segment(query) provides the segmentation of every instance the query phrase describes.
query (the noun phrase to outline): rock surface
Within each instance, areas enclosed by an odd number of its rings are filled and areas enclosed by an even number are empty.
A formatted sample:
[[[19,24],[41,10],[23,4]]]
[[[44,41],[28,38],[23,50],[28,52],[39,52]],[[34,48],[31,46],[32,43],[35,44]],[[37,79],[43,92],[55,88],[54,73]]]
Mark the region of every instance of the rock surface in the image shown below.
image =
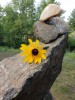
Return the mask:
[[[49,4],[49,5],[45,7],[45,8],[42,12],[40,16],[40,19],[39,20],[44,22],[46,20],[54,16],[60,15],[62,11],[58,5],[54,4]]]
[[[49,91],[52,86],[52,85],[57,77],[61,71],[62,67],[62,62],[64,54],[66,48],[67,40],[67,34],[60,36],[57,40],[53,41],[51,42],[53,43],[46,44],[44,45],[48,47],[46,57],[47,55],[47,59],[42,61],[43,62],[39,64],[35,64],[31,63],[33,64],[23,63],[22,60],[23,58],[18,54],[12,57],[7,58],[1,61],[0,64],[0,100],[51,100],[51,94],[49,98]]]
[[[54,17],[50,19],[45,22],[47,24],[51,25],[55,25],[57,29],[59,34],[61,34],[68,33],[69,29],[69,27],[67,23],[60,17]]]
[[[48,43],[53,40],[57,38],[58,36],[58,31],[54,25],[48,25],[42,22],[38,21],[36,23],[35,21],[34,28],[34,34],[40,41],[44,43]]]

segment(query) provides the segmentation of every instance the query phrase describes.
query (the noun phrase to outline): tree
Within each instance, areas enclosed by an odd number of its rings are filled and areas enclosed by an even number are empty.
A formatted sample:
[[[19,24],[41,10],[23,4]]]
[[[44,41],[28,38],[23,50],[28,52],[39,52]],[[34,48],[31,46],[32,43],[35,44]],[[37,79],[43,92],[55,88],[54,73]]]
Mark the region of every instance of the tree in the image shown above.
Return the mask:
[[[69,34],[68,45],[68,47],[70,50],[71,51],[75,50],[75,9],[72,10],[74,11],[72,11],[70,16],[69,17],[68,21],[69,25],[69,32],[70,30]]]
[[[75,50],[75,31],[69,34],[68,43],[68,49],[71,51]]]
[[[12,2],[6,6],[3,10],[3,14],[5,15],[2,15],[2,25],[4,32],[4,41],[6,44],[7,45],[11,47],[11,46],[14,47],[20,47],[20,44],[27,41],[28,36],[32,36],[33,34],[33,29],[32,31],[33,27],[33,24],[36,19],[35,12],[34,0],[12,0]]]
[[[33,24],[36,19],[35,12],[34,0],[13,0],[14,8],[16,7],[16,10],[19,12],[19,16],[18,19],[21,20],[21,27],[19,27],[23,29],[21,29],[22,31],[22,33],[29,35],[32,33],[32,28]],[[16,5],[17,5],[18,6],[16,6]]]
[[[73,10],[68,20],[69,20],[68,23],[69,21],[70,31],[71,32],[75,31],[75,9],[73,9]]]
[[[4,31],[2,24],[3,14],[3,9],[0,4],[0,45],[3,45]]]
[[[5,44],[11,47],[12,46],[13,48],[15,44],[14,39],[14,38],[16,34],[17,33],[13,31],[14,29],[14,25],[15,21],[18,17],[18,16],[17,12],[14,12],[14,11],[11,6],[11,5],[8,4],[4,9],[3,12],[4,12],[4,16],[2,21],[4,30],[4,40]]]

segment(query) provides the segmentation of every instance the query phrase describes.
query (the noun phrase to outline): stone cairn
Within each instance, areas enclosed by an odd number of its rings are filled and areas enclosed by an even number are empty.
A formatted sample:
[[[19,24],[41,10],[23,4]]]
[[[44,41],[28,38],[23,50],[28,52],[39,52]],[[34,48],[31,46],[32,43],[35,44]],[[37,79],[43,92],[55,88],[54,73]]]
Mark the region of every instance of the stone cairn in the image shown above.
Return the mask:
[[[50,90],[54,82],[58,76],[61,71],[62,67],[62,62],[65,51],[67,44],[67,37],[68,29],[69,29],[67,24],[60,16],[60,15],[62,12],[62,11],[59,6],[58,6],[55,4],[49,4],[43,11],[41,14],[39,21],[35,22],[34,25],[34,34],[39,41],[45,44],[47,51],[46,55],[47,59],[42,61],[40,64],[36,64],[32,63],[33,64],[23,63],[22,60],[24,58],[20,57],[20,54],[14,55],[16,56],[6,58],[0,62],[0,100],[53,100],[53,98],[50,92]]]

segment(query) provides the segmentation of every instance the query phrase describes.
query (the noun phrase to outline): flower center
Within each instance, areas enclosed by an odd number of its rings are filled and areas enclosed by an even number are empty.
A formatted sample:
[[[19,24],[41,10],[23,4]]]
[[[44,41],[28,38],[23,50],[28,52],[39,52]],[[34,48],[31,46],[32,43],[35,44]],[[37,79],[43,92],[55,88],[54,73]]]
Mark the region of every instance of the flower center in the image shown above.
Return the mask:
[[[37,55],[38,54],[38,50],[37,49],[33,49],[32,52],[33,55]]]

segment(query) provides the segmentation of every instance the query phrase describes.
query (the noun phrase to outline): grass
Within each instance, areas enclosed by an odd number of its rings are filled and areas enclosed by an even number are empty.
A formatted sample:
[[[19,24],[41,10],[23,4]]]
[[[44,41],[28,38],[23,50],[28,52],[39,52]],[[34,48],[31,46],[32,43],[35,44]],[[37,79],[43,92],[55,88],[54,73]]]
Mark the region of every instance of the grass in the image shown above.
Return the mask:
[[[8,57],[12,56],[20,52],[20,50],[18,49],[9,48],[5,46],[5,47],[0,46],[0,61],[5,58]]]
[[[1,45],[0,48],[0,52],[18,52],[20,50],[18,49],[10,48],[6,46],[2,47]]]
[[[54,100],[75,100],[75,54],[73,51],[72,53],[68,52],[67,52],[64,57],[63,63],[62,66],[62,72],[61,73],[56,80],[52,87],[51,92],[54,98]],[[16,49],[16,50],[12,48],[4,47],[0,47],[0,60],[1,60],[6,57],[14,55],[20,52],[20,50]]]
[[[62,66],[62,71],[60,75],[59,75],[57,79],[53,85],[52,90],[51,91],[53,95],[55,100],[75,100],[75,53],[69,53],[69,52],[65,54]]]

